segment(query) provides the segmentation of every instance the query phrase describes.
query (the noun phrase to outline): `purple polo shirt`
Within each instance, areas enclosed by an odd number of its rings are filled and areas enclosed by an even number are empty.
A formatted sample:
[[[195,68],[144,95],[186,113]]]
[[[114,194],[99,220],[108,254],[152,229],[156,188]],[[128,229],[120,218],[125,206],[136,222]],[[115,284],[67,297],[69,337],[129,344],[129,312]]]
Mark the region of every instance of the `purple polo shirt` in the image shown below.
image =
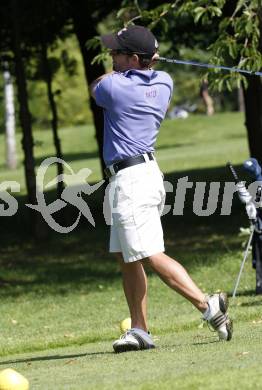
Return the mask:
[[[156,139],[161,122],[165,116],[172,93],[173,87],[173,82],[170,76],[166,72],[150,70],[140,70],[132,69],[123,73],[115,72],[102,79],[96,86],[94,90],[95,98],[98,105],[104,108],[104,136],[103,155],[105,163],[107,166],[117,161],[133,156],[147,152],[153,152]]]

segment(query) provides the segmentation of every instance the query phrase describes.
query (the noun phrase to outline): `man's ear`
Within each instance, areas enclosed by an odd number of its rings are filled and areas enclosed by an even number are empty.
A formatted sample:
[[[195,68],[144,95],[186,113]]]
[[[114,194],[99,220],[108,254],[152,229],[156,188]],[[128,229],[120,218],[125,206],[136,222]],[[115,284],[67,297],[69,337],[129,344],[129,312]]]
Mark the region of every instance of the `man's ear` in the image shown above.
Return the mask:
[[[137,63],[139,63],[139,58],[137,54],[133,54],[132,56],[133,60]]]

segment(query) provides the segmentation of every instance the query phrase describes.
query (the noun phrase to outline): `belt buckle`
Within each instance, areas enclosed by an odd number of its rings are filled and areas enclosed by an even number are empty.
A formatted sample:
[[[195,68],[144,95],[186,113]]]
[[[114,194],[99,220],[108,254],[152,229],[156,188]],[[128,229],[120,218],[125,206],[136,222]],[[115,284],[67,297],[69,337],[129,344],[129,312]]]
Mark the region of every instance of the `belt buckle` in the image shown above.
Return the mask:
[[[114,165],[115,164],[111,165],[105,168],[104,171],[105,174],[107,178],[108,178],[112,177],[116,173],[114,169]]]
[[[147,153],[150,161],[151,161],[155,160],[154,155],[154,153],[153,152],[149,152]]]
[[[154,156],[152,152],[147,152],[141,155],[143,156],[145,162],[153,161],[154,160]]]
[[[107,166],[104,170],[105,176],[108,178],[110,178],[112,175],[108,167]]]

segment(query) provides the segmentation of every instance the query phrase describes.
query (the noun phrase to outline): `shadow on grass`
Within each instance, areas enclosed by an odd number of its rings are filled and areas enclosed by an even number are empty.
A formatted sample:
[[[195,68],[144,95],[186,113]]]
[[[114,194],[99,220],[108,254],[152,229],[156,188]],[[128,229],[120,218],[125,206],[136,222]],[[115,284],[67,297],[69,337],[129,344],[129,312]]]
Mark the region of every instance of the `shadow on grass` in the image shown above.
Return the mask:
[[[111,355],[115,353],[113,351],[107,352],[98,352],[86,353],[67,355],[58,355],[42,356],[38,356],[30,358],[22,359],[16,359],[0,362],[0,366],[2,366],[12,364],[25,363],[29,363],[54,360],[74,359],[86,357],[91,356],[98,356]]]
[[[96,158],[100,157],[99,156],[98,151],[95,150],[91,152],[81,153],[65,153],[63,157],[64,161],[65,161],[68,163],[74,162],[75,161],[86,160]],[[36,166],[40,165],[45,159],[51,157],[50,155],[46,155],[46,156],[37,157],[35,160],[35,162]]]
[[[236,300],[237,298],[238,297],[252,297],[250,296],[254,297],[256,296],[255,291],[256,290],[246,290],[242,291],[237,291],[236,294]],[[233,292],[231,291],[232,292],[227,294],[229,295],[227,296],[232,297]],[[243,304],[239,305],[242,306],[242,305]],[[234,300],[233,301],[234,303]]]
[[[158,146],[157,147],[157,151],[163,150],[166,149],[172,149],[177,148],[190,146],[194,146],[195,144],[196,143],[188,142],[183,143],[179,143],[173,142],[175,143],[161,144]]]
[[[261,307],[262,302],[261,300],[259,301],[254,301],[244,302],[239,305],[239,306],[244,307],[258,306]],[[248,296],[253,297],[254,297],[254,293],[253,295],[251,294]]]
[[[254,288],[253,290],[237,291],[236,295],[236,299],[238,297],[260,297],[260,295],[256,295]],[[250,303],[255,305],[259,304],[257,303],[261,304],[261,302],[255,301]],[[241,303],[240,306],[244,306],[249,304],[248,303]],[[232,297],[232,292],[227,296]],[[262,296],[261,297],[262,299]]]
[[[109,286],[116,280],[120,278],[120,273],[117,266],[117,263],[113,256],[108,254],[107,248],[107,244],[109,232],[102,226],[98,226],[97,229],[87,226],[80,226],[74,233],[66,235],[52,234],[46,239],[40,242],[28,239],[28,240],[12,243],[5,247],[0,249],[0,263],[2,271],[0,296],[16,296],[27,292],[36,293],[42,295],[45,291],[51,294],[67,295],[69,290],[77,289],[87,293],[94,289],[98,289],[100,285],[105,286]]]
[[[68,163],[74,162],[77,161],[85,160],[97,158],[99,157],[98,151],[94,149],[94,151],[82,153],[65,153],[64,156],[64,160]],[[195,144],[191,142],[185,142],[187,143],[182,143],[164,144],[160,145],[157,147],[157,151],[162,151],[160,150],[179,148],[187,146],[192,146]],[[38,166],[47,158],[51,157],[50,155],[46,155],[46,156],[37,157],[35,158],[35,162],[36,166]],[[0,168],[5,168],[5,164],[2,164],[1,166],[0,164]]]
[[[192,343],[192,345],[197,346],[204,345],[208,345],[213,343],[217,343],[221,342],[217,339],[215,341],[214,337],[212,340],[208,341],[201,341]]]
[[[52,293],[66,294],[68,288],[72,289],[84,288],[87,292],[101,284],[109,286],[116,281],[120,281],[120,274],[115,259],[108,252],[109,227],[105,223],[102,208],[104,190],[99,190],[86,199],[96,222],[95,229],[83,217],[78,228],[66,235],[56,233],[49,231],[48,236],[37,240],[32,238],[29,221],[27,215],[28,209],[24,206],[25,198],[17,198],[20,205],[18,214],[13,217],[6,218],[0,226],[0,240],[1,292],[2,296],[9,295],[13,296],[31,291],[41,294],[45,291]],[[221,191],[217,211],[209,217],[197,217],[193,211],[194,188],[187,191],[185,206],[183,216],[173,216],[172,212],[162,218],[167,252],[172,256],[183,258],[183,264],[191,269],[206,264],[219,261],[219,256],[226,253],[231,254],[240,249],[241,239],[237,236],[240,226],[247,226],[248,222],[243,208],[239,201],[234,201],[231,216],[221,216],[220,211],[223,189]],[[174,184],[174,191],[168,194],[166,204],[174,205],[176,183],[179,178],[187,176],[189,181],[232,181],[229,173],[225,167],[209,168],[166,174],[164,179]],[[50,201],[55,199],[55,192],[47,194]],[[67,222],[75,214],[68,211]]]

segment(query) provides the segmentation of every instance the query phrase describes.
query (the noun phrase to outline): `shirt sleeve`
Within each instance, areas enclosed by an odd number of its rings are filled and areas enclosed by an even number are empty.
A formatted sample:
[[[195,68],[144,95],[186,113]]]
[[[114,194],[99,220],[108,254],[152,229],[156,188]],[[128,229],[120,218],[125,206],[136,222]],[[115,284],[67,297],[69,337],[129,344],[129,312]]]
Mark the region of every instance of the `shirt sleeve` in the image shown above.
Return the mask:
[[[169,81],[170,94],[169,101],[170,103],[173,93],[174,87],[174,83],[171,77],[168,75]]]
[[[94,90],[94,94],[97,105],[102,107],[103,108],[108,109],[111,107],[112,101],[112,90],[113,86],[112,79],[112,75],[108,75],[108,76],[104,78],[95,86]]]

